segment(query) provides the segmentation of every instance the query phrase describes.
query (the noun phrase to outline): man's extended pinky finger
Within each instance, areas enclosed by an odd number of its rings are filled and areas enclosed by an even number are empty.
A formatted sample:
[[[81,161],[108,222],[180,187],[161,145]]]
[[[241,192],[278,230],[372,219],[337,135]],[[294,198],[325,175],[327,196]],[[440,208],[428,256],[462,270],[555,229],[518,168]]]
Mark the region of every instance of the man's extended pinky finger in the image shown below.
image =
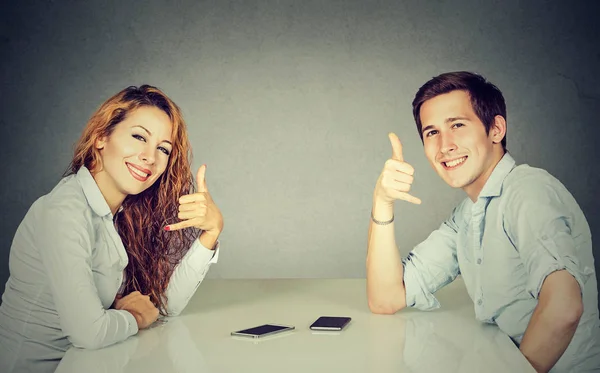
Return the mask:
[[[405,201],[415,204],[419,205],[423,202],[420,199],[409,194],[405,193],[404,198]]]

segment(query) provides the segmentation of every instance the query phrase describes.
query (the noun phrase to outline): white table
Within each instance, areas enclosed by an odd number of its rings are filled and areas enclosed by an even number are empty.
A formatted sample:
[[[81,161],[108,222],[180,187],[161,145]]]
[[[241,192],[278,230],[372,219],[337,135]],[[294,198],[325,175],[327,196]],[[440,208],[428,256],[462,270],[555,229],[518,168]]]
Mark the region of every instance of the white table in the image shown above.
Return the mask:
[[[181,316],[168,319],[167,323],[141,332],[124,342],[97,351],[88,351],[74,348],[68,351],[56,372],[162,372],[287,372],[354,372],[535,372],[510,339],[496,327],[476,322],[472,305],[461,278],[435,294],[443,306],[440,310],[428,312],[407,309],[392,315],[375,315],[369,311],[366,299],[366,284],[364,279],[288,279],[262,280],[205,280]],[[293,324],[297,330],[260,341],[230,337],[230,332],[259,325],[265,323]],[[352,322],[341,332],[313,332],[308,327],[316,318],[323,315],[352,317]]]

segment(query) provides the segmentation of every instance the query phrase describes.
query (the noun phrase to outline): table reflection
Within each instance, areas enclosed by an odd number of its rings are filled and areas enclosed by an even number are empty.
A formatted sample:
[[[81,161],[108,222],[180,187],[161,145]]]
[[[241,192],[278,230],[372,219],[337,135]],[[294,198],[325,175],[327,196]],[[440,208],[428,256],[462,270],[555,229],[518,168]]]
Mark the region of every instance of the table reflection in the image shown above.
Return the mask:
[[[57,368],[56,373],[86,372],[92,373],[135,372],[148,372],[148,359],[152,364],[152,371],[171,372],[203,372],[211,372],[202,355],[191,338],[190,332],[184,320],[180,318],[170,318],[164,323],[150,329],[141,331],[136,335],[123,342],[98,350],[86,350],[72,347],[66,354]]]

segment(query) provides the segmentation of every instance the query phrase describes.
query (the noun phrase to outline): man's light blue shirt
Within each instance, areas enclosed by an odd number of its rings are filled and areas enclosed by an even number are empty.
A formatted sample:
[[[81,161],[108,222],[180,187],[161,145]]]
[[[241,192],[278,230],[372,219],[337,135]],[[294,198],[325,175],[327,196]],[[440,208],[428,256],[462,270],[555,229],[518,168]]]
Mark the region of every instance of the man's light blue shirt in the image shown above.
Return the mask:
[[[576,371],[581,372],[597,366],[600,352],[597,284],[592,249],[591,233],[586,218],[570,192],[555,178],[546,171],[526,165],[516,166],[514,159],[507,152],[492,172],[475,203],[468,197],[454,209],[450,217],[424,241],[415,247],[403,261],[407,306],[425,310],[435,309],[441,306],[433,294],[461,274],[473,302],[476,318],[483,322],[497,324],[516,344],[520,343],[536,306],[544,279],[555,270],[567,270],[577,281],[582,291],[584,310],[577,330],[568,348],[551,372]]]

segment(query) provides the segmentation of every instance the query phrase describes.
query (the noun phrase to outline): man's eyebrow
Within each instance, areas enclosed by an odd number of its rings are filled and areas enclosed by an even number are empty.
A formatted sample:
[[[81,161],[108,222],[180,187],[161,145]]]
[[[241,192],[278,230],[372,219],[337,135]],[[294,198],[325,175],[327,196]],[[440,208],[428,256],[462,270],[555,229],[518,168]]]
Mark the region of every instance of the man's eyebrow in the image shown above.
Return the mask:
[[[452,118],[447,118],[445,121],[445,123],[449,123],[459,120],[469,120],[469,118],[465,117],[450,117]]]
[[[451,117],[444,120],[446,121],[443,121],[447,124],[460,120],[465,120],[469,121],[470,119],[466,117],[462,117],[458,116],[460,117]],[[421,134],[427,131],[428,130],[434,129],[436,127],[433,125],[429,125],[422,128]]]
[[[421,132],[423,133],[427,131],[428,130],[433,129],[436,127],[433,125],[429,125],[425,127],[423,127]]]
[[[141,125],[137,125],[133,127],[137,127],[141,128],[148,133],[149,136],[152,136],[152,134],[148,129]],[[160,142],[165,142],[172,146],[173,146],[171,142],[168,140],[163,140]]]

